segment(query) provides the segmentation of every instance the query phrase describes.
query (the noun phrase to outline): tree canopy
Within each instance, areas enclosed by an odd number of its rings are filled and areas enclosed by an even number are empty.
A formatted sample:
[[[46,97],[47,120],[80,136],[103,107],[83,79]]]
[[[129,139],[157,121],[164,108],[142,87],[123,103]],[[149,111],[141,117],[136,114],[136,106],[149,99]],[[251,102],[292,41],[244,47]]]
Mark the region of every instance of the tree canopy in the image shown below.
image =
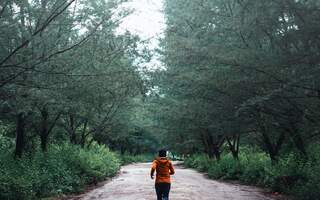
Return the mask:
[[[311,144],[319,137],[319,116],[318,112],[319,102],[319,37],[320,30],[319,17],[319,3],[315,1],[287,1],[217,0],[213,1],[207,0],[192,1],[166,0],[164,11],[166,15],[167,29],[161,43],[162,60],[165,65],[166,69],[158,72],[154,79],[160,86],[161,97],[157,99],[161,112],[157,113],[161,119],[161,126],[167,129],[165,136],[173,139],[167,144],[176,151],[185,153],[204,152],[219,159],[222,145],[226,144],[237,157],[239,139],[243,137],[243,141],[252,141],[266,151],[274,161],[284,147],[296,149],[306,156],[306,146]]]

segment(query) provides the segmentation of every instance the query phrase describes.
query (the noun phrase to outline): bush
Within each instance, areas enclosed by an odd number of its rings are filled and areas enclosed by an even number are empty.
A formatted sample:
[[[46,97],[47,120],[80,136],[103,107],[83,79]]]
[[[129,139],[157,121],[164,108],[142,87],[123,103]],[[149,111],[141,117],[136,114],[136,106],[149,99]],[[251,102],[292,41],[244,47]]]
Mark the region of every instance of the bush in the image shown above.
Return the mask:
[[[319,144],[317,145],[313,145],[310,150],[308,162],[304,163],[303,162],[297,170],[301,172],[302,174],[302,179],[298,180],[298,183],[294,185],[293,189],[291,190],[293,194],[295,194],[299,199],[304,200],[312,200],[319,199],[320,195],[320,146]]]
[[[260,152],[250,153],[245,152],[240,154],[240,162],[243,170],[242,174],[239,178],[240,181],[250,184],[260,185],[264,185],[268,172],[270,169],[272,165],[270,160],[268,156],[264,153]]]
[[[243,171],[242,167],[239,161],[235,160],[231,155],[227,155],[223,157],[223,159],[219,162],[216,161],[212,162],[208,170],[208,176],[211,178],[216,179],[233,180],[237,180],[242,175]]]
[[[309,151],[309,159],[307,160],[298,154],[296,153],[290,153],[280,158],[278,163],[273,166],[267,154],[251,149],[244,149],[239,155],[239,161],[236,160],[229,154],[224,155],[218,163],[216,160],[209,159],[206,155],[192,155],[185,160],[184,165],[188,167],[194,168],[200,171],[208,172],[208,176],[213,179],[232,180],[238,180],[247,184],[258,185],[272,188],[275,191],[294,195],[295,196],[302,200],[310,200],[319,199],[320,193],[320,145],[314,145]]]
[[[131,155],[131,154],[126,153],[121,155],[119,154],[120,159],[121,157],[121,164],[124,165],[132,163],[145,162],[149,162],[154,161],[152,160],[156,157],[154,155],[150,154],[135,155]]]
[[[108,148],[107,147],[103,145],[99,145],[95,143],[95,144],[91,145],[91,149],[80,149],[79,156],[79,163],[81,171],[81,175],[82,174],[89,176],[86,178],[95,177],[99,180],[116,175],[116,174],[119,169],[120,165],[120,161],[114,153],[110,152]]]
[[[306,175],[305,179],[306,181],[303,180],[298,182],[293,188],[291,191],[291,193],[295,194],[299,199],[304,200],[312,200],[319,199],[320,195],[320,165],[319,160],[317,164],[313,164],[309,163],[308,164],[304,170]]]
[[[84,185],[89,183],[94,179],[101,180],[107,177],[115,176],[120,166],[120,162],[115,154],[109,151],[109,149],[102,145],[94,144],[88,149],[81,149],[80,147],[68,144],[62,145],[51,145],[46,153],[37,150],[32,157],[25,157],[15,160],[12,155],[8,150],[1,150],[0,155],[0,199],[14,200],[29,199],[36,199],[44,197],[53,196],[64,193],[79,192],[84,186]]]
[[[194,168],[198,170],[199,171],[203,172],[207,172],[210,166],[212,161],[207,155],[203,154],[199,154],[197,155],[193,155],[187,158],[184,162],[184,164],[188,167]]]

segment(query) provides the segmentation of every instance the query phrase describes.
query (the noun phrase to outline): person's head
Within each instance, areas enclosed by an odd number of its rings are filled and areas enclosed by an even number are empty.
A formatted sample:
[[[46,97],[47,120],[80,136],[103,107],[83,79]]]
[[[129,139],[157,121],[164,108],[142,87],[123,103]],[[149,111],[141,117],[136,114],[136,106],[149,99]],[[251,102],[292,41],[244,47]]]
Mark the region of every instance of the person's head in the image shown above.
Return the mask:
[[[160,151],[159,149],[158,156],[161,157],[166,157],[167,155],[167,151],[165,149],[161,149]]]

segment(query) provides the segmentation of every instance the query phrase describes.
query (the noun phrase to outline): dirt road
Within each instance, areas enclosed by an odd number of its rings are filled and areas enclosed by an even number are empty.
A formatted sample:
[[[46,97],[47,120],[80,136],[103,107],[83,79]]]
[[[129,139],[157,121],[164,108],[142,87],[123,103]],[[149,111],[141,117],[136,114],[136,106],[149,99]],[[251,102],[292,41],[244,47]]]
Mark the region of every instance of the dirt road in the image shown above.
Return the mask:
[[[254,187],[235,185],[227,183],[223,183],[207,179],[201,174],[193,170],[176,167],[176,174],[171,178],[173,179],[172,188],[170,195],[170,200],[273,200],[273,198],[265,196],[262,191]],[[105,185],[75,199],[88,200],[155,200],[154,183],[149,177],[149,168],[151,164],[135,164],[123,167],[121,170],[121,174]]]

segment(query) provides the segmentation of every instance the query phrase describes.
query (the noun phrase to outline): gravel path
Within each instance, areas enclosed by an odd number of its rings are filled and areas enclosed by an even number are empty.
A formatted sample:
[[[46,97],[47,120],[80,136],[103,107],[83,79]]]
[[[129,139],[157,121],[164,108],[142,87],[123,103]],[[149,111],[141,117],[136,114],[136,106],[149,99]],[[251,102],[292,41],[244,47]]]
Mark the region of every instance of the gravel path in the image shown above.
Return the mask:
[[[172,178],[172,188],[170,194],[170,200],[274,200],[274,199],[263,194],[261,189],[249,186],[237,185],[210,180],[203,175],[193,170],[176,166],[176,173]],[[95,189],[88,193],[73,199],[82,200],[155,200],[154,182],[149,177],[149,169],[152,163],[143,163],[141,164],[134,164],[123,167],[119,176],[115,178],[100,188]]]

